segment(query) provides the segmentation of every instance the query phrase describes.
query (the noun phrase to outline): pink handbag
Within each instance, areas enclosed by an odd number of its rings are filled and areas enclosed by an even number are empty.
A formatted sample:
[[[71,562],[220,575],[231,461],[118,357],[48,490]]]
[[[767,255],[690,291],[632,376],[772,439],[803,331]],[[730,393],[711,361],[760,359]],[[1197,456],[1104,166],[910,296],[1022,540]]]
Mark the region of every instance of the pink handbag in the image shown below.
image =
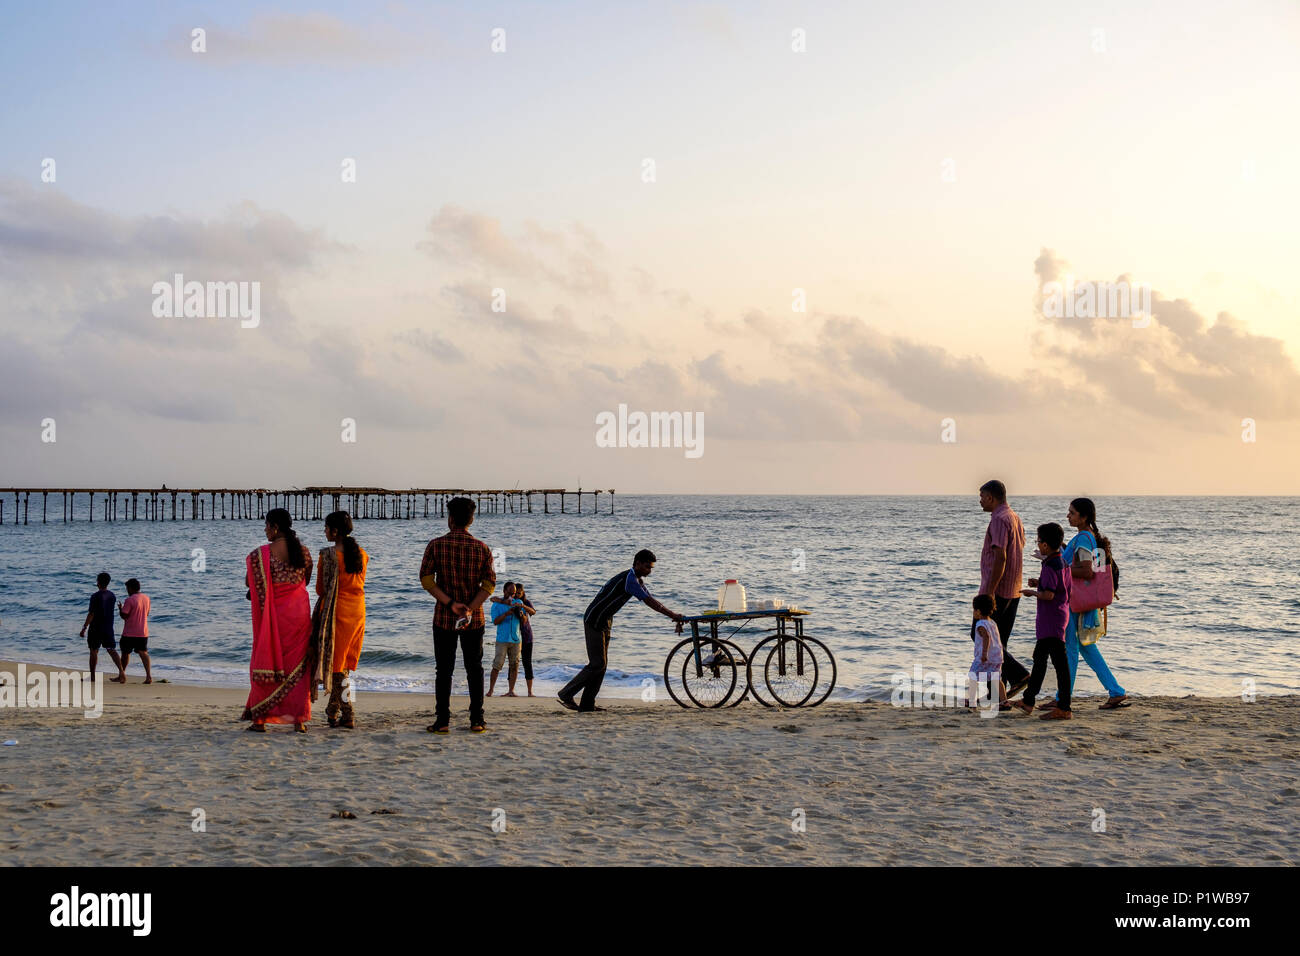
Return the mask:
[[[1107,564],[1102,566],[1090,580],[1072,578],[1069,602],[1070,610],[1075,613],[1082,613],[1107,607],[1114,601],[1114,583],[1111,565]]]

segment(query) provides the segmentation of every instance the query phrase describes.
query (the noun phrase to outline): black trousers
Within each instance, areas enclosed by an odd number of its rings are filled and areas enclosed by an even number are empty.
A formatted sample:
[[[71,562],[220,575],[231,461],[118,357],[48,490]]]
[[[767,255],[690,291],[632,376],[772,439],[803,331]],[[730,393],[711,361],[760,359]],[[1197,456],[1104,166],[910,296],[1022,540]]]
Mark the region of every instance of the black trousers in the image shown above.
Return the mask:
[[[532,652],[533,646],[532,642],[524,642],[521,649],[521,653],[526,681],[533,681],[534,675],[532,665]]]
[[[1020,681],[1030,673],[1008,650],[1008,642],[1014,626],[1020,601],[1019,597],[1012,598],[996,597],[996,607],[992,617],[997,625],[1003,649],[1004,660],[1002,674],[1009,687]],[[974,630],[972,625],[972,637],[974,637]]]
[[[560,692],[561,696],[571,699],[580,689],[583,693],[578,709],[589,711],[594,709],[596,697],[600,689],[607,668],[608,650],[613,620],[606,622],[603,628],[596,629],[584,624],[585,640],[588,657],[588,662]]]
[[[1070,676],[1064,639],[1054,638],[1043,638],[1036,640],[1033,656],[1033,668],[1023,698],[1025,703],[1032,706],[1045,678],[1049,657],[1054,667],[1057,683],[1057,708],[1066,711],[1071,711]]]
[[[483,627],[452,630],[433,627],[436,671],[435,687],[436,699],[435,725],[445,724],[450,722],[450,693],[458,643],[462,651],[470,699],[470,724],[484,722]]]

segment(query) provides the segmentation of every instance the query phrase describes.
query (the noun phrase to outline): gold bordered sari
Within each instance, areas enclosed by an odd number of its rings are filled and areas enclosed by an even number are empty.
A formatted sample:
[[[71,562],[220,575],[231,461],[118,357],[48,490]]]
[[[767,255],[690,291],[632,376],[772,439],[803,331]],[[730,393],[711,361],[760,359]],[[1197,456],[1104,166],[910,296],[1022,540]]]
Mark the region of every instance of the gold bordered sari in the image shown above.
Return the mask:
[[[242,718],[272,723],[305,722],[310,719],[310,694],[311,608],[305,581],[311,570],[310,554],[304,549],[305,568],[296,569],[272,560],[270,545],[263,545],[249,554],[246,563],[252,609],[253,645],[250,666],[251,689]]]
[[[339,566],[336,549],[332,546],[320,550],[318,559],[316,589],[318,598],[312,617],[312,651],[314,659],[314,672],[312,684],[312,700],[316,699],[318,686],[328,695],[332,691],[336,602],[337,602]]]

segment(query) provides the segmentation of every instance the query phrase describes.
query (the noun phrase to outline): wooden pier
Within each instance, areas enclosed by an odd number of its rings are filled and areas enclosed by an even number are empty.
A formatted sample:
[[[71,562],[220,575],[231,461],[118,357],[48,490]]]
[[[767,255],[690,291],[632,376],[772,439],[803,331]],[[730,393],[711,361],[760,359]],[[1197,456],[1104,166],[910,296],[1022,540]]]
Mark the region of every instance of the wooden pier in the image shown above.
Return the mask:
[[[540,513],[551,514],[550,501],[558,497],[559,514],[583,514],[583,496],[593,497],[588,514],[598,514],[600,494],[609,495],[609,514],[614,512],[614,489],[602,490],[532,489],[389,489],[370,487],[314,486],[284,490],[168,488],[153,489],[129,488],[0,488],[0,524],[6,523],[6,499],[12,495],[12,523],[29,524],[33,496],[37,497],[40,523],[49,522],[51,496],[55,496],[64,522],[76,520],[78,495],[85,499],[85,514],[92,523],[97,515],[106,522],[144,520],[262,520],[271,508],[285,507],[295,519],[322,519],[332,511],[347,510],[354,519],[413,519],[445,516],[446,503],[457,495],[472,499],[478,507],[477,514],[534,513],[534,498],[540,498]],[[577,510],[567,506],[572,498]]]

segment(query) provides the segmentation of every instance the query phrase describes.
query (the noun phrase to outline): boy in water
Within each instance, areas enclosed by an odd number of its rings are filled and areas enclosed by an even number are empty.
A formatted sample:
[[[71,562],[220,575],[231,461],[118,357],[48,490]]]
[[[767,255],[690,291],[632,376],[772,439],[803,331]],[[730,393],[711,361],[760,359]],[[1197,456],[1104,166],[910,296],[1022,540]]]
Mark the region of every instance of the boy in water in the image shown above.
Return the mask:
[[[493,598],[490,608],[490,616],[496,627],[496,648],[487,696],[493,696],[497,679],[508,658],[509,662],[508,691],[504,696],[516,697],[515,689],[518,673],[521,639],[520,617],[523,613],[523,602],[517,599],[513,582],[506,582],[503,587],[503,597],[499,599]]]
[[[88,613],[80,633],[81,637],[87,639],[89,654],[89,670],[92,681],[96,672],[99,647],[107,649],[120,674],[110,681],[120,683],[126,683],[124,668],[116,650],[113,616],[116,604],[115,594],[107,589],[112,577],[107,572],[97,575],[98,590],[90,597]]]
[[[996,622],[991,618],[994,611],[993,598],[987,594],[979,594],[972,600],[975,636],[974,657],[968,676],[968,705],[973,708],[981,707],[980,697],[983,684],[987,682],[989,686],[989,696],[983,707],[983,716],[995,716],[1007,701],[1006,688],[1000,677],[1004,658],[1002,645]],[[996,686],[997,705],[993,704]]]
[[[1034,698],[1041,688],[1049,657],[1054,667],[1057,681],[1057,706],[1041,715],[1041,719],[1071,719],[1070,675],[1065,646],[1065,636],[1069,613],[1070,571],[1060,555],[1065,533],[1058,523],[1039,525],[1037,547],[1043,559],[1039,578],[1029,578],[1030,587],[1022,590],[1024,596],[1037,598],[1036,627],[1036,642],[1030,679],[1021,700],[1012,702],[1012,706],[1032,714]]]
[[[146,673],[145,684],[152,684],[151,661],[147,651],[148,633],[148,621],[151,605],[149,596],[141,592],[139,580],[132,578],[126,582],[128,597],[125,603],[118,603],[119,614],[124,621],[121,642],[121,668],[124,676],[129,663],[130,654],[134,651],[138,652]]]

